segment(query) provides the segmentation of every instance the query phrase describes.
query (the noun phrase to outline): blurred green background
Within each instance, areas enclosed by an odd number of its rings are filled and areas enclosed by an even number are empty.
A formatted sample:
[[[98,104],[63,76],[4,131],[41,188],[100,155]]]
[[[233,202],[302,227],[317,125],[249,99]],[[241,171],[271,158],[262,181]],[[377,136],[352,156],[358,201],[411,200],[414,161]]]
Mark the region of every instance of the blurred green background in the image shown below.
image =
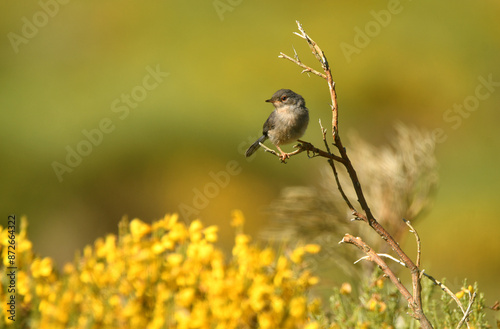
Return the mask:
[[[122,216],[150,221],[161,217],[166,213],[181,212],[184,220],[200,219],[221,226],[222,243],[231,243],[230,211],[238,207],[247,217],[247,230],[254,234],[269,221],[264,210],[285,186],[318,184],[318,171],[325,161],[298,156],[282,166],[275,158],[262,152],[247,160],[242,154],[251,141],[257,138],[272,106],[263,102],[279,88],[290,88],[303,95],[311,112],[310,126],[304,139],[321,146],[318,119],[330,122],[329,96],[326,84],[316,76],[300,75],[300,68],[276,56],[282,51],[292,56],[294,46],[303,62],[319,67],[304,41],[291,33],[297,31],[295,20],[299,20],[310,35],[322,46],[331,64],[339,96],[341,134],[354,129],[375,143],[385,143],[395,121],[430,129],[440,129],[444,140],[437,147],[441,181],[433,210],[417,226],[423,241],[423,266],[437,278],[447,277],[457,291],[463,278],[479,282],[491,304],[500,297],[500,219],[499,151],[500,55],[499,2],[411,1],[308,2],[302,1],[178,1],[144,2],[94,1],[89,2],[44,0],[24,2],[1,2],[0,103],[1,204],[5,222],[8,214],[27,215],[35,250],[62,263],[71,259],[76,251],[103,234],[117,231],[117,224]],[[481,77],[497,84],[481,90],[484,99],[473,102]],[[86,154],[79,159],[69,156],[74,166],[67,165],[68,149]],[[72,171],[57,175],[53,167],[56,162]],[[448,112],[463,103],[473,111]],[[347,55],[345,45],[358,46],[356,51]],[[359,31],[366,31],[368,37],[359,37]],[[413,241],[405,243],[412,249]]]

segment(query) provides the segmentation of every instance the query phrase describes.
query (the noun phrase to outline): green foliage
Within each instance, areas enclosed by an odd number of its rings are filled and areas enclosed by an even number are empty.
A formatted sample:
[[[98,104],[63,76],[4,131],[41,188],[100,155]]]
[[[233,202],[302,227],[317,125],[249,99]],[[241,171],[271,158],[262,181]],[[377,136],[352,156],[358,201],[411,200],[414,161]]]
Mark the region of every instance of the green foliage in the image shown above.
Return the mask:
[[[439,328],[455,328],[463,317],[463,313],[449,295],[442,291],[438,298],[430,298],[437,293],[438,288],[427,280],[424,280],[425,284],[424,296],[426,297],[424,308],[433,323]],[[464,280],[462,290],[456,293],[465,310],[467,308],[474,293],[476,293],[475,300],[471,307],[471,312],[468,318],[470,326],[477,329],[482,328],[490,328],[487,323],[486,319],[484,294],[478,292],[478,286],[477,282],[473,285],[468,285],[467,280]]]
[[[340,287],[335,287],[331,296],[328,310],[322,315],[321,322],[325,327],[340,329],[354,328],[358,329],[379,328],[389,328],[408,329],[419,328],[418,322],[409,315],[410,310],[405,304],[405,300],[393,285],[384,277],[378,268],[369,280],[362,283],[358,293],[353,292],[350,283],[345,283]],[[442,290],[431,281],[424,277],[422,281],[422,300],[425,313],[435,328],[456,328],[463,317],[463,313],[449,294]],[[477,283],[472,286],[465,281],[461,290],[456,295],[466,310],[471,297],[476,291],[477,296],[472,306],[472,311],[469,316],[469,322],[470,328],[491,328],[486,320],[484,295],[477,290]],[[463,323],[462,328],[468,327]]]

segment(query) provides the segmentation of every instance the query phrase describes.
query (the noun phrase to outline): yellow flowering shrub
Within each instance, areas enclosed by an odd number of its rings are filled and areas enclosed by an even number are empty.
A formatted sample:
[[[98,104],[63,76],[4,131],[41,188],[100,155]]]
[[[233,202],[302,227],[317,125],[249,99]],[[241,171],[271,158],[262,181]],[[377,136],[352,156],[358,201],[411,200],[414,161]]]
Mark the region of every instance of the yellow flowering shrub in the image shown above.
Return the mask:
[[[179,221],[177,215],[170,215],[149,225],[138,219],[120,221],[118,235],[110,235],[96,240],[59,271],[50,257],[41,258],[33,254],[32,245],[27,236],[27,222],[22,218],[19,233],[15,237],[15,265],[10,263],[7,251],[13,232],[0,226],[0,254],[2,258],[0,269],[0,328],[81,329],[106,328],[182,328],[218,329],[235,328],[321,329],[416,328],[419,324],[408,315],[407,303],[377,270],[356,287],[346,281],[338,287],[332,287],[329,302],[321,304],[319,299],[309,299],[309,291],[319,280],[304,264],[304,256],[320,252],[320,246],[312,244],[299,245],[288,252],[280,253],[269,247],[261,248],[252,243],[252,238],[243,232],[244,218],[241,212],[235,210],[231,223],[236,232],[234,245],[228,256],[216,247],[218,226],[204,226],[199,219],[187,225]],[[422,280],[424,308],[436,328],[454,328],[463,315],[446,294],[428,280]],[[478,293],[469,318],[471,328],[487,328],[484,296]],[[466,305],[478,288],[465,282],[456,295]],[[12,271],[15,271],[15,322],[12,321],[11,305]]]
[[[1,267],[1,305],[0,327],[56,328],[138,328],[142,329],[171,328],[319,328],[319,324],[311,319],[311,312],[317,312],[319,303],[308,299],[308,291],[318,280],[301,264],[304,253],[318,253],[319,247],[313,244],[299,247],[288,255],[278,255],[270,248],[263,249],[251,244],[251,237],[243,233],[244,218],[240,212],[234,211],[232,223],[237,232],[230,260],[215,245],[218,228],[214,226],[205,227],[198,219],[188,226],[178,220],[177,215],[170,215],[149,225],[138,219],[120,222],[118,235],[110,235],[96,240],[94,245],[85,247],[72,263],[67,263],[59,273],[50,258],[40,258],[33,254],[32,246],[26,235],[26,220],[22,221],[20,232],[16,237],[16,322],[12,322],[4,302],[8,298],[6,273],[7,263]],[[6,260],[7,232],[0,226],[0,255]]]

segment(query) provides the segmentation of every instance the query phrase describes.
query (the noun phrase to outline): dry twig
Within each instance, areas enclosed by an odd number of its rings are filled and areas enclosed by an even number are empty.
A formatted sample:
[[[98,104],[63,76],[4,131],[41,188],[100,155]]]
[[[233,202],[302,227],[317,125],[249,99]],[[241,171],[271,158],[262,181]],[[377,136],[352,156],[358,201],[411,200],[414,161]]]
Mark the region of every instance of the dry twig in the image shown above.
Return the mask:
[[[412,280],[412,294],[405,288],[380,256],[359,238],[355,238],[349,235],[345,236],[342,242],[354,244],[369,256],[370,260],[374,262],[381,267],[384,272],[393,282],[405,298],[406,298],[415,318],[419,320],[422,328],[432,328],[431,324],[425,316],[422,308],[421,297],[421,277],[419,268],[405,253],[394,239],[378,222],[373,215],[366,200],[360,183],[355,170],[342,143],[339,133],[338,122],[338,107],[336,91],[329,64],[324,53],[318,45],[307,34],[300,23],[297,21],[298,28],[301,33],[294,33],[306,40],[313,54],[320,63],[325,74],[323,74],[304,64],[299,60],[297,55],[293,58],[282,53],[281,52],[280,57],[291,61],[304,69],[302,72],[311,72],[327,80],[332,102],[332,130],[333,144],[340,153],[340,157],[331,153],[327,145],[327,151],[323,151],[316,148],[309,143],[302,142],[298,147],[297,153],[306,150],[312,151],[317,156],[321,156],[327,158],[336,178],[337,185],[343,197],[356,219],[362,220],[375,230],[387,243],[411,272]],[[343,164],[347,171],[353,185],[359,203],[364,213],[357,211],[345,195],[341,186],[333,160],[337,161]],[[326,135],[322,127],[322,132],[326,144]]]
[[[339,243],[349,243],[354,245],[364,252],[367,256],[369,260],[375,262],[381,269],[384,273],[395,285],[408,302],[411,308],[414,309],[411,305],[413,304],[413,297],[407,289],[401,282],[394,273],[388,266],[384,260],[370,247],[358,237],[354,237],[347,233]],[[418,314],[414,314],[415,318],[419,319],[417,315]]]
[[[469,306],[465,309],[456,295],[442,283],[420,270],[421,258],[421,242],[418,234],[409,221],[404,220],[416,238],[417,248],[417,255],[416,262],[412,261],[401,248],[397,242],[375,218],[368,205],[356,172],[343,145],[339,134],[338,119],[338,105],[336,91],[329,64],[324,53],[315,41],[310,38],[301,25],[297,20],[299,33],[293,32],[306,41],[315,57],[320,63],[324,74],[303,63],[294,49],[294,58],[281,52],[279,58],[287,59],[302,68],[302,73],[312,73],[326,80],[328,85],[331,98],[332,122],[332,132],[333,144],[340,155],[336,155],[331,151],[327,138],[327,131],[320,122],[320,126],[326,151],[315,147],[311,143],[299,140],[299,144],[293,147],[298,149],[288,155],[292,156],[306,151],[309,157],[322,157],[326,158],[333,172],[338,189],[342,197],[354,216],[354,220],[361,220],[368,224],[390,247],[397,255],[399,259],[387,254],[378,254],[367,244],[358,237],[346,234],[340,243],[349,243],[354,245],[364,252],[367,256],[360,258],[369,260],[377,264],[395,285],[408,302],[414,317],[420,322],[421,327],[425,329],[433,328],[423,311],[421,297],[421,276],[426,276],[454,299],[464,314],[456,329],[459,329],[465,322],[469,328],[468,317],[471,312],[471,307],[475,299],[475,293],[469,297]],[[346,169],[355,192],[357,200],[363,212],[358,211],[345,193],[338,176],[335,162],[341,163]],[[381,257],[389,258],[404,266],[410,270],[412,285],[412,293],[404,286]],[[265,150],[279,157],[277,152],[261,144]]]
[[[403,220],[410,229],[410,232],[414,234],[416,239],[417,249],[417,253],[416,266],[419,267],[420,267],[421,249],[421,243],[420,238],[417,232],[413,227],[411,224],[411,222],[403,218]]]

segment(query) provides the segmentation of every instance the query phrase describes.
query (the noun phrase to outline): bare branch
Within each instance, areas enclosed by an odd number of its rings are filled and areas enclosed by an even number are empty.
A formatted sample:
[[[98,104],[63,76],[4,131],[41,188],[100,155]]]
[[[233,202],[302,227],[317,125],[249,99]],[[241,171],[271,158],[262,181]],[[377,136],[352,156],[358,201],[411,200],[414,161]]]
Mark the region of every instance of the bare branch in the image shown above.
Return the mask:
[[[313,152],[314,156],[318,156],[333,160],[340,162],[341,162],[345,161],[340,157],[336,155],[317,148],[310,143],[305,141],[299,140],[297,140],[301,143],[296,146],[297,147],[302,151],[309,151]]]
[[[324,79],[327,79],[325,75],[314,69],[304,64],[299,60],[297,55],[293,58],[281,52],[279,56],[277,57],[282,58],[289,60],[303,68],[305,69],[300,73],[309,72],[319,76]]]
[[[323,78],[327,80],[329,88],[331,98],[332,102],[332,133],[333,139],[337,144],[338,126],[338,110],[337,97],[335,89],[335,83],[333,80],[329,64],[324,53],[314,40],[309,37],[303,28],[299,21],[296,21],[300,33],[294,33],[297,35],[306,40],[308,44],[314,55],[321,64],[322,68],[325,73]]]
[[[421,252],[421,243],[420,238],[417,232],[413,227],[411,224],[411,222],[403,218],[403,221],[409,226],[410,230],[410,232],[414,233],[416,239],[417,247],[417,253],[416,266],[419,267],[420,267]]]
[[[347,150],[343,145],[339,134],[338,121],[338,104],[336,91],[329,64],[324,53],[315,41],[310,38],[303,28],[299,21],[296,21],[300,33],[295,34],[306,40],[313,54],[320,63],[325,74],[319,72],[304,64],[300,61],[297,54],[294,59],[282,53],[281,52],[280,57],[290,60],[304,69],[304,72],[311,72],[327,80],[328,85],[332,102],[332,131],[333,143],[340,153],[340,157],[331,153],[326,138],[326,133],[321,125],[324,142],[328,152],[317,149],[309,143],[302,142],[298,145],[299,149],[294,154],[304,151],[313,151],[314,155],[327,158],[329,163],[333,170],[337,185],[342,196],[348,207],[352,211],[356,218],[364,221],[383,238],[404,264],[411,271],[413,295],[402,285],[391,270],[378,254],[377,254],[359,238],[355,238],[347,234],[342,241],[343,242],[354,244],[369,256],[369,259],[381,267],[384,272],[394,283],[407,300],[413,312],[413,316],[419,320],[421,327],[425,329],[432,328],[431,324],[425,316],[423,311],[421,299],[421,273],[419,268],[420,262],[420,247],[419,250],[416,264],[410,259],[391,235],[379,223],[373,215],[366,200],[356,172],[347,154]],[[333,159],[343,164],[347,171],[354,188],[359,204],[365,214],[362,214],[356,210],[345,194],[340,183]],[[421,244],[418,237],[418,244]]]
[[[403,262],[397,259],[391,255],[383,253],[377,253],[378,256],[388,258],[399,264],[399,265],[406,266]],[[361,261],[361,260],[365,260],[368,259],[369,261],[369,256],[366,256],[362,257],[353,263],[355,264]]]
[[[364,242],[361,238],[353,236],[349,234],[345,234],[344,238],[338,243],[348,243],[354,245],[364,252],[367,256],[369,260],[375,262],[381,269],[384,273],[393,283],[408,302],[409,306],[416,315],[417,313],[416,304],[413,301],[413,297],[403,284],[400,281],[393,272],[376,252]]]
[[[298,149],[286,155],[289,157],[296,155],[305,151],[314,153],[309,157],[314,157],[318,156],[326,158],[333,161],[333,160],[341,162],[344,160],[342,158],[334,154],[325,151],[315,147],[315,146],[308,142],[300,140],[298,140],[299,144],[298,144],[293,147]],[[285,163],[285,160],[281,159],[281,155],[274,150],[269,148],[262,143],[259,143],[262,148],[266,151],[278,157]]]
[[[262,143],[260,141],[259,144],[265,151],[266,152],[268,152],[280,158],[280,154],[279,154],[274,150],[269,148]]]
[[[468,317],[472,311],[472,306],[474,302],[477,295],[477,294],[475,291],[471,296],[469,291],[469,303],[467,309],[464,313],[464,315],[461,320],[458,324],[456,328],[456,329],[460,329],[464,322],[467,321]],[[468,321],[467,323],[467,327],[470,328]]]

